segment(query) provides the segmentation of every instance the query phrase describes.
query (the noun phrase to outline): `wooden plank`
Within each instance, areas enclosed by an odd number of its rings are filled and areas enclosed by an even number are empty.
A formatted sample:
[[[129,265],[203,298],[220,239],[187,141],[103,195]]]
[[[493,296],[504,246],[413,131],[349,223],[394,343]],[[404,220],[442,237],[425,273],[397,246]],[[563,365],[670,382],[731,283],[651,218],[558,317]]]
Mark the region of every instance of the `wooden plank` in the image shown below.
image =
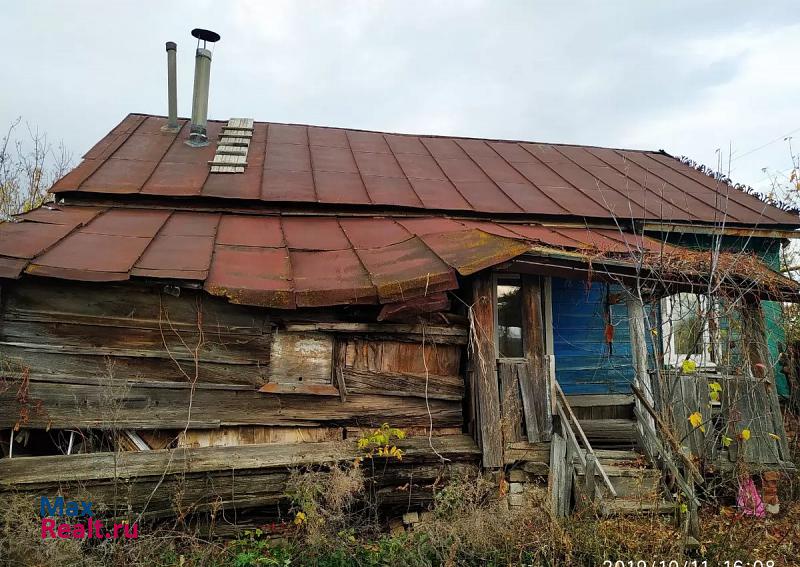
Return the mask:
[[[555,517],[563,517],[567,515],[569,505],[565,498],[567,479],[567,475],[571,475],[571,466],[568,466],[567,459],[567,446],[565,438],[559,433],[554,431],[551,439],[550,446],[551,450],[550,457],[550,474],[548,477],[548,490],[551,506],[551,511]]]
[[[530,443],[526,441],[520,441],[505,444],[504,453],[505,465],[528,462],[535,463],[540,463],[547,467],[550,462],[550,442],[544,443]]]
[[[408,324],[378,323],[325,322],[317,323],[292,323],[286,325],[286,331],[306,332],[321,331],[343,333],[397,334],[406,334],[425,335],[430,338],[441,336],[462,337],[466,339],[469,331],[463,327],[453,326],[418,325]]]
[[[257,364],[231,364],[205,361],[195,369],[193,362],[182,361],[178,365],[165,354],[164,358],[125,356],[111,356],[95,353],[84,354],[44,352],[37,348],[11,347],[5,346],[0,349],[4,357],[20,370],[24,369],[30,380],[82,384],[102,384],[123,386],[127,384],[148,384],[152,387],[192,387],[186,376],[190,371],[193,379],[197,373],[196,388],[244,388],[252,390],[254,386],[259,386],[267,381],[267,367]]]
[[[549,440],[552,430],[552,419],[549,382],[545,356],[545,338],[542,311],[542,294],[540,278],[528,275],[521,275],[521,299],[523,323],[523,344],[525,356],[528,366],[528,371],[525,376],[520,375],[520,386],[525,413],[527,432],[531,442]]]
[[[338,441],[343,439],[343,428],[327,428],[323,427],[313,428],[257,426],[237,426],[235,427],[223,427],[217,430],[207,430],[201,431],[193,430],[181,431],[178,435],[178,447],[225,447],[258,444],[289,443],[313,443],[327,441]]]
[[[333,338],[330,334],[318,333],[290,332],[282,332],[278,331],[273,334],[270,359],[268,367],[268,383],[300,385],[327,385],[332,386]]]
[[[445,376],[455,377],[459,376],[462,348],[456,345],[427,343],[416,342],[403,342],[387,340],[373,340],[347,337],[336,339],[344,343],[342,367],[382,373],[391,373]]]
[[[433,399],[456,400],[462,400],[464,393],[464,379],[458,376],[440,376],[431,374],[427,375],[383,371],[379,372],[349,368],[341,370],[347,392],[354,393],[364,393],[404,397],[408,396]]]
[[[459,401],[414,398],[402,398],[363,394],[350,394],[345,403],[334,397],[285,394],[274,395],[248,391],[202,390],[138,387],[113,388],[109,387],[31,382],[27,391],[28,403],[19,403],[16,387],[0,393],[0,427],[12,427],[21,422],[23,427],[64,429],[73,428],[146,429],[188,428],[214,428],[224,425],[274,425],[311,426],[320,424],[377,426],[384,422],[397,426],[429,425],[429,411],[435,427],[461,426],[461,408]]]
[[[600,394],[598,395],[566,395],[567,399],[570,405],[573,409],[587,407],[617,406],[624,405],[633,405],[635,396],[626,394]]]
[[[634,373],[634,382],[640,389],[650,404],[654,406],[654,389],[648,369],[648,355],[647,342],[648,338],[645,323],[645,315],[643,303],[637,294],[638,290],[631,290],[626,300],[626,306],[628,314],[631,346],[632,362]],[[647,421],[649,426],[654,429],[655,425],[651,417],[644,411],[641,417]]]
[[[261,334],[268,330],[266,311],[233,304],[221,299],[209,296],[202,291],[183,289],[178,297],[161,292],[162,286],[142,285],[131,282],[101,285],[48,279],[43,281],[27,280],[24,285],[16,284],[7,287],[3,318],[10,321],[30,321],[95,325],[131,328],[197,331],[199,324],[206,333],[222,332],[226,333]]]
[[[487,468],[498,468],[503,465],[502,436],[498,381],[496,375],[495,328],[495,309],[492,276],[488,273],[479,273],[473,281],[473,303],[470,310],[474,327],[474,345],[472,350],[474,375],[475,381],[474,385],[477,397],[478,414],[483,466]]]
[[[504,446],[508,447],[509,443],[517,442],[522,440],[523,424],[522,406],[520,397],[519,374],[519,368],[522,364],[510,362],[500,361],[498,365],[498,372],[500,385],[501,403],[501,418]]]
[[[27,457],[0,460],[0,486],[9,489],[26,484],[51,484],[70,481],[83,481],[113,478],[133,478],[226,470],[244,471],[250,469],[281,469],[325,462],[349,461],[363,453],[354,442],[333,441],[314,443],[262,444],[220,447],[182,448],[132,453],[94,453],[65,456]],[[429,439],[425,437],[407,438],[396,443],[404,452],[404,462],[437,462],[439,459],[430,448],[430,442],[440,454],[452,460],[468,461],[480,454],[473,440],[462,434]]]

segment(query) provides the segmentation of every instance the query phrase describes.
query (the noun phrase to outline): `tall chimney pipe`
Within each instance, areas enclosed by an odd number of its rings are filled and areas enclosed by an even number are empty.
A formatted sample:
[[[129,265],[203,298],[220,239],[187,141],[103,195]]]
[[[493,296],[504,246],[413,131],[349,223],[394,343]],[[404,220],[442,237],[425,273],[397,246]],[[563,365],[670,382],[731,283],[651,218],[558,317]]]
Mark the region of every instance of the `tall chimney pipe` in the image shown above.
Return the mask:
[[[176,132],[180,129],[177,118],[177,88],[176,55],[177,47],[176,42],[166,42],[168,80],[168,123],[162,129],[163,131]]]
[[[190,134],[186,144],[195,147],[208,146],[207,130],[208,104],[210,77],[210,69],[212,57],[212,52],[206,48],[206,42],[217,42],[221,37],[213,31],[198,29],[194,29],[191,34],[198,39],[198,46],[196,52],[193,99]],[[203,41],[203,47],[199,46],[200,41]]]

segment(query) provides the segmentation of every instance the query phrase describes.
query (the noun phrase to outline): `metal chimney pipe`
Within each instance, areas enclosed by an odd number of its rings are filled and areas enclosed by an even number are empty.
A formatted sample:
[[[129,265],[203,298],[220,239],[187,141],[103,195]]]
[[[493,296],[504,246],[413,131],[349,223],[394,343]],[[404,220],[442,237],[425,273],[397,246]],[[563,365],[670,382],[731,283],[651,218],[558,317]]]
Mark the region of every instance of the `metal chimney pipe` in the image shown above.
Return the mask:
[[[179,130],[179,126],[177,116],[177,84],[176,55],[177,47],[176,42],[166,42],[167,62],[168,79],[167,83],[168,89],[168,123],[162,129],[163,131],[176,132]]]
[[[208,103],[210,78],[210,69],[212,57],[212,52],[204,48],[197,48],[195,65],[194,86],[190,135],[188,143],[193,146],[208,146],[207,131]]]

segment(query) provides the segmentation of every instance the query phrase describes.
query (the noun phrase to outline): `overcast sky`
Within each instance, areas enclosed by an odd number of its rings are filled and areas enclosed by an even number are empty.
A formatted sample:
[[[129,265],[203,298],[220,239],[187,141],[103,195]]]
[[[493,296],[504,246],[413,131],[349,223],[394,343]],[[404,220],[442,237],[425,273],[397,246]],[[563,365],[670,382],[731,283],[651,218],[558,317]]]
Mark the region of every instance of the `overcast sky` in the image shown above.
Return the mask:
[[[266,120],[426,134],[445,134],[665,150],[715,166],[719,147],[726,161],[732,143],[734,180],[761,187],[767,182],[762,168],[785,172],[792,166],[784,136],[794,131],[800,145],[800,71],[800,14],[794,1],[623,1],[517,2],[494,0],[361,2],[239,1],[9,1],[3,8],[3,85],[0,89],[0,126],[19,116],[64,142],[77,159],[129,112],[166,114],[166,40],[178,42],[179,115],[189,115],[195,41],[188,32],[194,27],[207,27],[221,34],[212,63],[210,118],[240,116]]]

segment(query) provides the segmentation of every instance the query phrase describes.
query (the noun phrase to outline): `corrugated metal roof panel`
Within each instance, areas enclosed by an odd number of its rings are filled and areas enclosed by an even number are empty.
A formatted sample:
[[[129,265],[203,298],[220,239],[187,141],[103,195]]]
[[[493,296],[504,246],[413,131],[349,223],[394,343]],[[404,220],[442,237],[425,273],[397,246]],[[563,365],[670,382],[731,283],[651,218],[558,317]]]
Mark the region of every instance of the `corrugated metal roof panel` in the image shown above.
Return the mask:
[[[439,216],[393,217],[211,213],[162,209],[96,208],[63,206],[60,210],[34,211],[20,217],[22,222],[0,224],[0,278],[17,278],[23,270],[41,276],[88,281],[117,281],[135,277],[201,281],[208,292],[227,297],[233,302],[286,309],[344,304],[406,301],[454,289],[458,287],[457,273],[465,276],[502,263],[530,251],[539,256],[568,255],[578,262],[594,263],[605,258],[634,266],[641,250],[656,258],[668,258],[667,268],[699,273],[706,269],[707,255],[667,245],[648,237],[607,229],[562,227],[452,219]],[[784,286],[784,278],[751,259],[740,259],[743,267],[737,272],[738,259],[723,255],[719,258],[738,279]]]
[[[363,264],[370,274],[372,281],[377,288],[379,298],[382,303],[404,300],[435,292],[450,290],[458,287],[454,271],[432,252],[420,238],[414,237],[401,242],[376,249],[364,249],[356,251]]]
[[[522,215],[553,215],[578,217],[715,222],[724,214],[733,222],[752,225],[778,224],[800,226],[798,215],[767,205],[753,196],[718,181],[663,153],[538,143],[390,134],[299,125],[255,123],[245,172],[236,176],[208,172],[208,160],[214,156],[214,143],[205,148],[189,148],[182,143],[186,127],[177,135],[160,132],[165,118],[132,114],[91,150],[82,164],[55,184],[53,191],[85,191],[114,194],[141,193],[168,196],[200,196],[282,202],[383,206]],[[209,138],[219,142],[223,122],[209,121]]]
[[[295,308],[288,251],[284,248],[267,248],[231,246],[216,244],[214,250],[214,255],[209,273],[204,285],[204,289],[214,295],[226,297],[233,303],[288,309]]]
[[[517,239],[511,239],[475,229],[468,230],[428,234],[421,237],[428,246],[442,259],[462,275],[470,275],[484,269],[501,263],[521,255],[529,249],[528,244]]]
[[[377,303],[375,288],[355,252],[351,249],[314,251],[290,250],[290,260],[292,269],[295,299],[298,307],[311,307],[338,304],[365,303]]]

